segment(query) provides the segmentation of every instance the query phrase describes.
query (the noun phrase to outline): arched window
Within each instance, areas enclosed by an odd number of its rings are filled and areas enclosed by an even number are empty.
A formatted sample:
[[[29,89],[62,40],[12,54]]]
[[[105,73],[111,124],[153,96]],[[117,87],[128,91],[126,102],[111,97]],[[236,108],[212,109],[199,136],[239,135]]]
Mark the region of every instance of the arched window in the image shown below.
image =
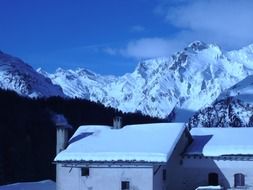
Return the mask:
[[[219,185],[219,183],[218,174],[216,173],[209,173],[208,176],[208,185],[215,186]]]
[[[245,175],[241,173],[238,173],[234,175],[234,186],[237,187],[241,187],[245,186]]]

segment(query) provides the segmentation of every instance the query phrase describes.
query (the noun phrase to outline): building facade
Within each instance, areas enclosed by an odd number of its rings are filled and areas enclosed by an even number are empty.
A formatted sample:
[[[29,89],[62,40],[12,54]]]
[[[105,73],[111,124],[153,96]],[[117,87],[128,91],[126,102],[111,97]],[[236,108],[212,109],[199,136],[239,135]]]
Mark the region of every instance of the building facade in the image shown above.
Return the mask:
[[[193,141],[186,150],[183,156],[182,167],[178,171],[182,177],[182,180],[176,184],[178,184],[178,189],[186,190],[191,189],[195,189],[199,186],[220,186],[224,189],[244,189],[253,190],[253,139],[252,141],[253,128],[194,128],[190,131]]]
[[[67,190],[71,189],[80,190],[103,190],[107,189],[114,190],[184,190],[207,189],[244,189],[253,190],[253,143],[251,136],[253,133],[253,128],[193,128],[190,132],[184,126],[184,124],[174,124],[150,124],[130,126],[120,129],[111,129],[107,126],[84,126],[76,132],[69,142],[71,142],[65,150],[58,154],[55,160],[57,164],[57,190]]]
[[[154,131],[151,133],[140,125],[134,126],[140,129],[141,134],[133,134],[139,136],[143,135],[143,137],[139,139],[139,147],[144,150],[138,149],[138,152],[132,154],[131,149],[135,151],[137,150],[133,147],[122,148],[123,152],[116,152],[112,145],[109,141],[107,145],[108,146],[107,150],[111,151],[110,160],[104,160],[95,154],[100,154],[97,148],[102,151],[104,145],[100,146],[95,148],[95,152],[88,153],[94,155],[93,160],[77,159],[81,156],[76,156],[75,152],[68,152],[68,148],[71,150],[71,143],[62,156],[63,157],[56,157],[57,169],[57,190],[67,190],[71,189],[80,190],[103,190],[107,189],[114,190],[166,190],[174,184],[174,172],[180,165],[180,157],[190,140],[190,136],[188,130],[185,129],[184,124],[173,126],[170,125],[164,128],[168,130],[162,141],[158,142],[159,135],[154,137]],[[164,156],[162,149],[159,151],[150,150],[147,146],[161,146],[166,147]],[[164,132],[163,127],[159,127],[156,123],[149,127],[156,127],[157,131]],[[152,136],[151,144],[147,144],[144,138],[148,138]],[[139,158],[133,158],[139,153],[143,160],[136,160]],[[168,138],[168,146],[159,143],[167,141]],[[172,134],[168,133],[173,127],[175,130]],[[152,160],[146,159],[150,156]],[[67,159],[72,156],[75,156],[71,159]],[[149,133],[145,137],[145,132]],[[108,154],[102,153],[106,157]],[[103,133],[102,129],[99,133]],[[74,137],[78,137],[77,133]],[[87,141],[84,137],[83,141]],[[132,141],[135,137],[132,136]],[[123,156],[121,159],[119,157]]]

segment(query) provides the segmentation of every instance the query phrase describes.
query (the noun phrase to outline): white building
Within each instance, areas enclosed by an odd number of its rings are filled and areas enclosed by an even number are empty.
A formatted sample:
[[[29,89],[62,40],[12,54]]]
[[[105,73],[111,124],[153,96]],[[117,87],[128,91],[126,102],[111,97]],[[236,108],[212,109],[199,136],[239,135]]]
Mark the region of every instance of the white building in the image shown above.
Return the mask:
[[[69,141],[69,145],[66,149],[59,153],[55,159],[57,166],[57,190],[162,190],[193,190],[200,186],[212,186],[217,189],[221,186],[222,189],[253,189],[253,137],[253,128],[194,128],[189,132],[184,126],[184,124],[168,123],[157,124],[130,125],[120,129],[113,129],[108,126],[81,126]]]
[[[182,176],[182,180],[177,183],[178,184],[177,189],[187,190],[197,188],[195,187],[206,185],[221,185],[225,189],[253,189],[253,128],[194,128],[190,131],[193,138],[193,143],[188,148],[183,157],[182,165],[181,169],[177,171]]]
[[[191,139],[189,133],[185,128],[183,123],[173,124],[165,123],[167,124],[158,124],[130,125],[120,129],[113,129],[108,126],[81,126],[69,141],[69,145],[65,150],[60,152],[55,159],[57,166],[57,190],[138,190],[157,190],[168,189],[174,181],[167,179],[172,179],[175,167],[180,165],[180,155]]]

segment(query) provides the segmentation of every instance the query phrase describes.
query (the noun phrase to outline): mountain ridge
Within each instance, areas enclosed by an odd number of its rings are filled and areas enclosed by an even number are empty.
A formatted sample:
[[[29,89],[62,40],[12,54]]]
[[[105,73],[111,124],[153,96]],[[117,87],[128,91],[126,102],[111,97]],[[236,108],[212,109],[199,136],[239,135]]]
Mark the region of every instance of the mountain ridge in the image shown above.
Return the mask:
[[[104,76],[83,68],[79,68],[75,70],[58,68],[55,73],[49,73],[40,68],[36,71],[30,66],[23,62],[22,60],[1,52],[0,55],[0,74],[1,78],[0,87],[4,89],[9,89],[17,91],[21,95],[32,97],[41,97],[58,96],[74,98],[77,97],[104,104],[105,106],[112,107],[124,112],[140,112],[145,115],[162,118],[179,122],[185,122],[196,112],[209,106],[216,101],[225,99],[231,96],[237,96],[240,89],[236,91],[237,86],[247,85],[248,91],[251,90],[251,75],[253,75],[253,44],[242,48],[238,50],[228,51],[224,51],[218,46],[214,44],[208,44],[198,41],[194,41],[182,50],[168,57],[160,57],[139,62],[135,70],[131,73],[127,73],[121,76],[114,76],[112,75]],[[248,82],[242,82],[247,78]]]
[[[41,97],[58,96],[65,97],[60,86],[53,84],[50,79],[38,73],[29,65],[24,62],[20,59],[7,54],[0,51],[0,88],[4,89],[13,90],[19,94],[24,96],[33,97]]]
[[[76,97],[83,98],[103,103],[104,105],[113,107],[125,112],[140,112],[144,114],[156,117],[165,118],[174,110],[176,113],[176,121],[184,121],[187,119],[181,110],[189,111],[189,113],[194,112],[204,107],[211,105],[222,92],[231,87],[253,73],[253,44],[238,50],[223,52],[219,46],[212,44],[206,44],[199,41],[194,41],[181,51],[169,57],[163,57],[140,62],[134,71],[119,77],[109,76],[102,76],[92,72],[88,74],[80,75],[78,70],[64,70],[51,74],[47,73],[45,76],[49,77],[53,83],[61,86],[65,94],[71,97]]]

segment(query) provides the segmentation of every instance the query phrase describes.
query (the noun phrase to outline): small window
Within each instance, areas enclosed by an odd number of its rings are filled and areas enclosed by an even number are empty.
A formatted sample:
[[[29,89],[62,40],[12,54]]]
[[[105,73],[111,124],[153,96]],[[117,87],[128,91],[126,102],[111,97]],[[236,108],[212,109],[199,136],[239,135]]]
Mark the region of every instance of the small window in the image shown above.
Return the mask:
[[[234,175],[234,186],[237,187],[241,187],[245,186],[245,175],[241,173],[238,173]]]
[[[216,186],[219,185],[218,174],[216,173],[209,173],[208,176],[208,185]]]
[[[163,169],[163,175],[162,176],[164,181],[166,181],[167,176],[166,171],[166,169]]]
[[[89,176],[89,168],[85,167],[87,168],[81,168],[81,176]]]
[[[128,181],[122,181],[121,184],[121,190],[129,190],[130,188],[130,182]]]

